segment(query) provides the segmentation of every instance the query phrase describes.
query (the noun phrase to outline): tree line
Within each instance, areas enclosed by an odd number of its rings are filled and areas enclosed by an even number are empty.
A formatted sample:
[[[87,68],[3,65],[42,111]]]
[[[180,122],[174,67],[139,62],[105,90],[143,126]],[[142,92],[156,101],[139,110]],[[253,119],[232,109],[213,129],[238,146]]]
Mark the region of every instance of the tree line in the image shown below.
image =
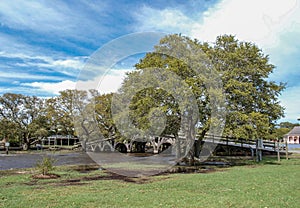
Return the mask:
[[[111,106],[114,95],[129,92],[136,80],[147,87],[136,92],[130,102],[128,114],[132,122],[133,128],[146,129],[152,128],[149,119],[150,114],[156,115],[153,109],[157,109],[165,115],[165,128],[159,134],[164,135],[174,135],[178,134],[183,113],[178,102],[173,94],[162,88],[146,85],[150,82],[155,82],[151,75],[158,70],[166,71],[176,75],[192,92],[197,105],[197,109],[189,109],[189,113],[197,111],[197,120],[189,125],[197,126],[197,134],[204,136],[214,122],[217,126],[220,122],[212,119],[212,110],[215,100],[209,95],[213,94],[217,97],[224,96],[225,105],[222,111],[226,112],[223,119],[225,124],[223,132],[223,136],[251,139],[259,138],[268,139],[273,139],[282,135],[275,123],[284,115],[284,109],[280,104],[278,97],[284,89],[284,83],[276,83],[267,79],[276,67],[269,62],[269,57],[262,52],[254,43],[239,41],[234,36],[228,35],[219,36],[214,43],[201,42],[182,35],[175,34],[164,37],[155,48],[154,52],[148,53],[135,65],[136,69],[129,73],[123,82],[121,90],[114,94],[102,94],[96,90],[83,91],[79,90],[62,90],[58,96],[50,98],[43,98],[11,93],[3,94],[0,98],[0,138],[6,138],[13,142],[28,143],[31,138],[40,138],[55,134],[79,136],[84,135],[90,135],[96,128],[89,126],[89,120],[83,113],[90,109],[97,127],[103,136],[121,140],[124,136],[119,130],[112,116]],[[210,81],[204,76],[200,76],[192,69],[196,68],[204,73],[208,66],[213,67],[220,77],[222,84],[222,92],[209,90],[205,84]],[[203,54],[209,61],[200,65],[198,60],[202,59]],[[80,126],[81,132],[76,131],[76,126]],[[122,116],[117,116],[116,119],[122,119]],[[143,75],[143,79],[137,78]]]

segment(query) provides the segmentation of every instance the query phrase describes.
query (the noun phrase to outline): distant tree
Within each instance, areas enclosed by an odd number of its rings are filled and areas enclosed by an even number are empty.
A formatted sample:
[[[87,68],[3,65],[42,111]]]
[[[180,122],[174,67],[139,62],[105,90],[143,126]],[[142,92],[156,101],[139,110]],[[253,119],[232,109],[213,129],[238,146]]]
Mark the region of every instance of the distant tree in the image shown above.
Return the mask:
[[[75,90],[64,90],[66,91],[61,91],[59,96],[47,99],[46,116],[50,126],[50,131],[53,134],[74,135],[73,114],[73,101]]]
[[[270,134],[269,138],[272,139],[283,139],[284,136],[296,126],[298,126],[298,124],[289,122],[282,122],[274,128],[272,134]]]
[[[284,137],[291,129],[287,128],[277,128],[275,129],[273,134],[271,134],[271,139],[283,139]]]
[[[85,148],[85,144],[89,141],[98,140],[103,138],[103,136],[100,131],[99,128],[97,121],[97,117],[95,112],[96,110],[96,102],[97,102],[95,98],[99,95],[98,91],[94,90],[85,91],[83,90],[76,90],[74,91],[73,100],[73,122],[75,130],[75,135],[79,137],[83,143],[84,147],[82,148]]]
[[[120,139],[122,137],[121,136],[117,130],[114,122],[112,117],[111,108],[111,104],[113,95],[114,94],[110,93],[109,94],[105,94],[101,95],[98,94],[94,96],[95,104],[95,117],[100,131],[102,135],[106,138],[116,139]]]
[[[5,138],[9,140],[9,142],[14,143],[20,143],[20,139],[21,133],[20,134],[19,129],[16,124],[12,121],[5,118],[1,118],[0,121],[0,140],[4,139]]]
[[[16,131],[14,133],[13,137],[21,139],[25,145],[27,150],[28,144],[29,146],[30,139],[33,135],[35,128],[32,128],[34,123],[36,123],[38,118],[41,114],[44,104],[44,100],[35,96],[27,96],[19,94],[7,93],[0,97],[0,112],[2,119],[11,122],[16,127]]]
[[[281,122],[279,125],[280,128],[286,128],[291,130],[293,127],[298,126],[298,124],[289,122]]]

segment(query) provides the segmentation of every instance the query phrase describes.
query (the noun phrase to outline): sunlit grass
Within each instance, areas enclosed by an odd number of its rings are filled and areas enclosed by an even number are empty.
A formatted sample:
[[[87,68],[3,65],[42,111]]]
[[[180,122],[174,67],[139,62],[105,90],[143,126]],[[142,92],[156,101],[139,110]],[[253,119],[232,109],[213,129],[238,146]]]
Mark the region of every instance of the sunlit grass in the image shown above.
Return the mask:
[[[130,182],[125,181],[121,178],[117,180],[109,180],[108,178],[96,180],[84,180],[89,177],[94,178],[101,176],[109,176],[109,173],[97,169],[84,173],[75,170],[76,166],[57,167],[55,173],[61,175],[60,179],[40,180],[35,180],[31,178],[33,173],[30,169],[17,174],[8,171],[4,172],[0,172],[0,207],[112,207],[299,207],[300,201],[300,191],[299,187],[300,181],[299,173],[300,169],[300,158],[293,157],[289,160],[282,159],[279,164],[275,158],[267,158],[261,164],[251,163],[251,165],[231,167],[207,174],[173,174],[148,177],[143,181],[139,179],[135,179]]]

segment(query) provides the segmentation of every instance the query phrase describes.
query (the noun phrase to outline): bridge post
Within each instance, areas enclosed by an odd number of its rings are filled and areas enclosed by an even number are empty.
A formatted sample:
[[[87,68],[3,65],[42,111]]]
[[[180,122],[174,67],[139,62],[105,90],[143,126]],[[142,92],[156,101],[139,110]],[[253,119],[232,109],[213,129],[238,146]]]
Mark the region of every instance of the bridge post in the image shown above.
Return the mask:
[[[256,161],[258,162],[262,160],[262,152],[263,144],[262,139],[257,139],[256,142]]]
[[[251,157],[254,162],[254,151],[252,147],[250,145]]]
[[[286,150],[286,160],[288,160],[289,159],[288,154],[288,143],[286,138],[285,142]]]
[[[9,150],[10,143],[9,142],[5,142],[6,153],[8,156]]]
[[[280,161],[280,142],[278,138],[277,140],[277,157],[279,163]]]
[[[194,145],[195,157],[199,158],[201,149],[200,146],[201,148],[201,141],[199,140],[195,140]]]

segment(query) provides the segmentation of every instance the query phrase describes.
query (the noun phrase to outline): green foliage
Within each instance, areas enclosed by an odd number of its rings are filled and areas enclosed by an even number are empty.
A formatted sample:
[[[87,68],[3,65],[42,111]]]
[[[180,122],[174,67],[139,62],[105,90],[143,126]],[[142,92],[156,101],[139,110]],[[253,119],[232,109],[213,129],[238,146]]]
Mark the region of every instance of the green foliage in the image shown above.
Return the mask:
[[[17,136],[19,133],[19,129],[17,125],[12,121],[8,119],[4,118],[0,120],[0,138],[6,138],[10,140],[10,141],[12,140],[19,141],[19,137]]]
[[[291,130],[292,128],[293,130],[293,127],[300,125],[296,123],[286,122],[281,122],[279,125],[280,128],[286,128]]]
[[[225,93],[226,101],[226,125],[224,131],[224,136],[239,137],[252,139],[259,138],[269,138],[275,127],[275,122],[283,116],[283,107],[279,104],[278,97],[284,88],[284,84],[278,84],[267,80],[268,76],[272,73],[275,67],[269,63],[269,59],[255,44],[247,42],[240,42],[233,36],[229,35],[219,36],[214,44],[202,43],[180,35],[169,35],[162,39],[159,45],[155,46],[155,52],[147,54],[136,66],[137,70],[128,75],[129,78],[125,80],[124,85],[130,87],[132,84],[130,79],[137,80],[133,77],[137,76],[145,70],[151,70],[151,68],[158,68],[174,73],[187,83],[197,100],[199,115],[198,125],[199,131],[203,136],[212,124],[219,124],[217,120],[211,121],[211,111],[215,101],[211,96],[220,97]],[[150,109],[159,106],[164,106],[165,101],[170,101],[171,95],[167,94],[163,94],[157,90],[150,89],[146,89],[135,96],[132,102],[132,117],[137,117],[136,125],[147,128],[148,124],[148,116]],[[212,84],[213,80],[207,72],[209,63],[220,74],[223,84],[223,93],[209,88],[205,85],[209,79]],[[176,105],[169,103],[166,107],[166,112],[176,112]],[[169,116],[168,121],[171,124],[179,123],[179,117],[175,117],[172,121]],[[177,125],[169,125],[166,131],[175,134],[178,128],[171,130],[171,126]],[[152,81],[150,79],[140,80],[145,83]],[[199,68],[201,73],[197,74]]]
[[[29,142],[30,137],[32,136],[35,130],[34,125],[35,127],[39,118],[42,114],[41,110],[43,109],[43,103],[44,105],[43,99],[39,98],[35,96],[27,96],[19,94],[7,93],[0,97],[0,122],[6,124],[0,127],[0,132],[6,137],[13,137],[13,139],[18,139],[24,142]],[[5,128],[9,126],[13,127],[8,130]]]
[[[67,90],[60,92],[59,96],[51,98],[45,99],[32,96],[27,96],[19,94],[7,93],[1,96],[0,97],[0,138],[6,138],[12,141],[17,141],[21,143],[29,143],[31,138],[42,138],[54,134],[71,135],[75,136],[74,127],[74,118],[87,100],[87,92],[76,90]],[[75,101],[78,101],[76,106],[74,105]]]
[[[95,111],[95,115],[96,119],[99,129],[105,138],[119,138],[121,137],[119,133],[116,129],[112,116],[111,107],[111,105],[113,94],[111,93],[109,94],[98,95],[94,97],[95,101],[95,107],[94,105]]]
[[[36,164],[36,167],[42,175],[47,175],[52,171],[53,171],[55,167],[54,168],[55,159],[54,159],[50,157],[43,157],[43,159]]]
[[[274,137],[272,138],[283,139],[284,135],[288,133],[291,129],[287,128],[276,128],[274,131]]]
[[[49,98],[46,102],[46,107],[45,112],[46,118],[49,123],[49,129],[51,132],[51,134],[74,135],[74,126],[73,119],[75,107],[74,104],[74,100],[80,96],[84,92],[76,90],[64,90],[66,91],[61,91],[59,96],[51,98]]]
[[[247,42],[240,42],[233,36],[227,35],[217,37],[216,43],[212,46],[203,43],[202,47],[205,52],[211,59],[215,67],[221,73],[225,92],[228,104],[227,107],[228,112],[226,126],[224,133],[228,136],[232,136],[248,138],[267,138],[275,127],[275,122],[283,116],[283,107],[279,104],[278,97],[284,88],[284,83],[277,84],[267,80],[268,76],[272,73],[275,67],[269,63],[269,56],[263,54],[261,50],[255,44]]]
[[[162,119],[161,115],[157,112],[162,112],[167,117],[165,123],[166,121],[166,127],[162,133],[164,135],[169,135],[175,132],[177,132],[180,127],[180,112],[178,104],[175,100],[173,96],[166,91],[161,89],[148,88],[140,91],[133,97],[132,102],[130,106],[130,111],[131,109],[130,115],[133,120],[134,125],[141,129],[145,130],[150,128],[149,118],[156,120]]]
[[[281,122],[280,124],[275,127],[277,128],[275,128],[270,136],[270,139],[280,139],[282,140],[285,135],[290,131],[294,128],[292,127],[298,126],[299,124],[288,122]]]

